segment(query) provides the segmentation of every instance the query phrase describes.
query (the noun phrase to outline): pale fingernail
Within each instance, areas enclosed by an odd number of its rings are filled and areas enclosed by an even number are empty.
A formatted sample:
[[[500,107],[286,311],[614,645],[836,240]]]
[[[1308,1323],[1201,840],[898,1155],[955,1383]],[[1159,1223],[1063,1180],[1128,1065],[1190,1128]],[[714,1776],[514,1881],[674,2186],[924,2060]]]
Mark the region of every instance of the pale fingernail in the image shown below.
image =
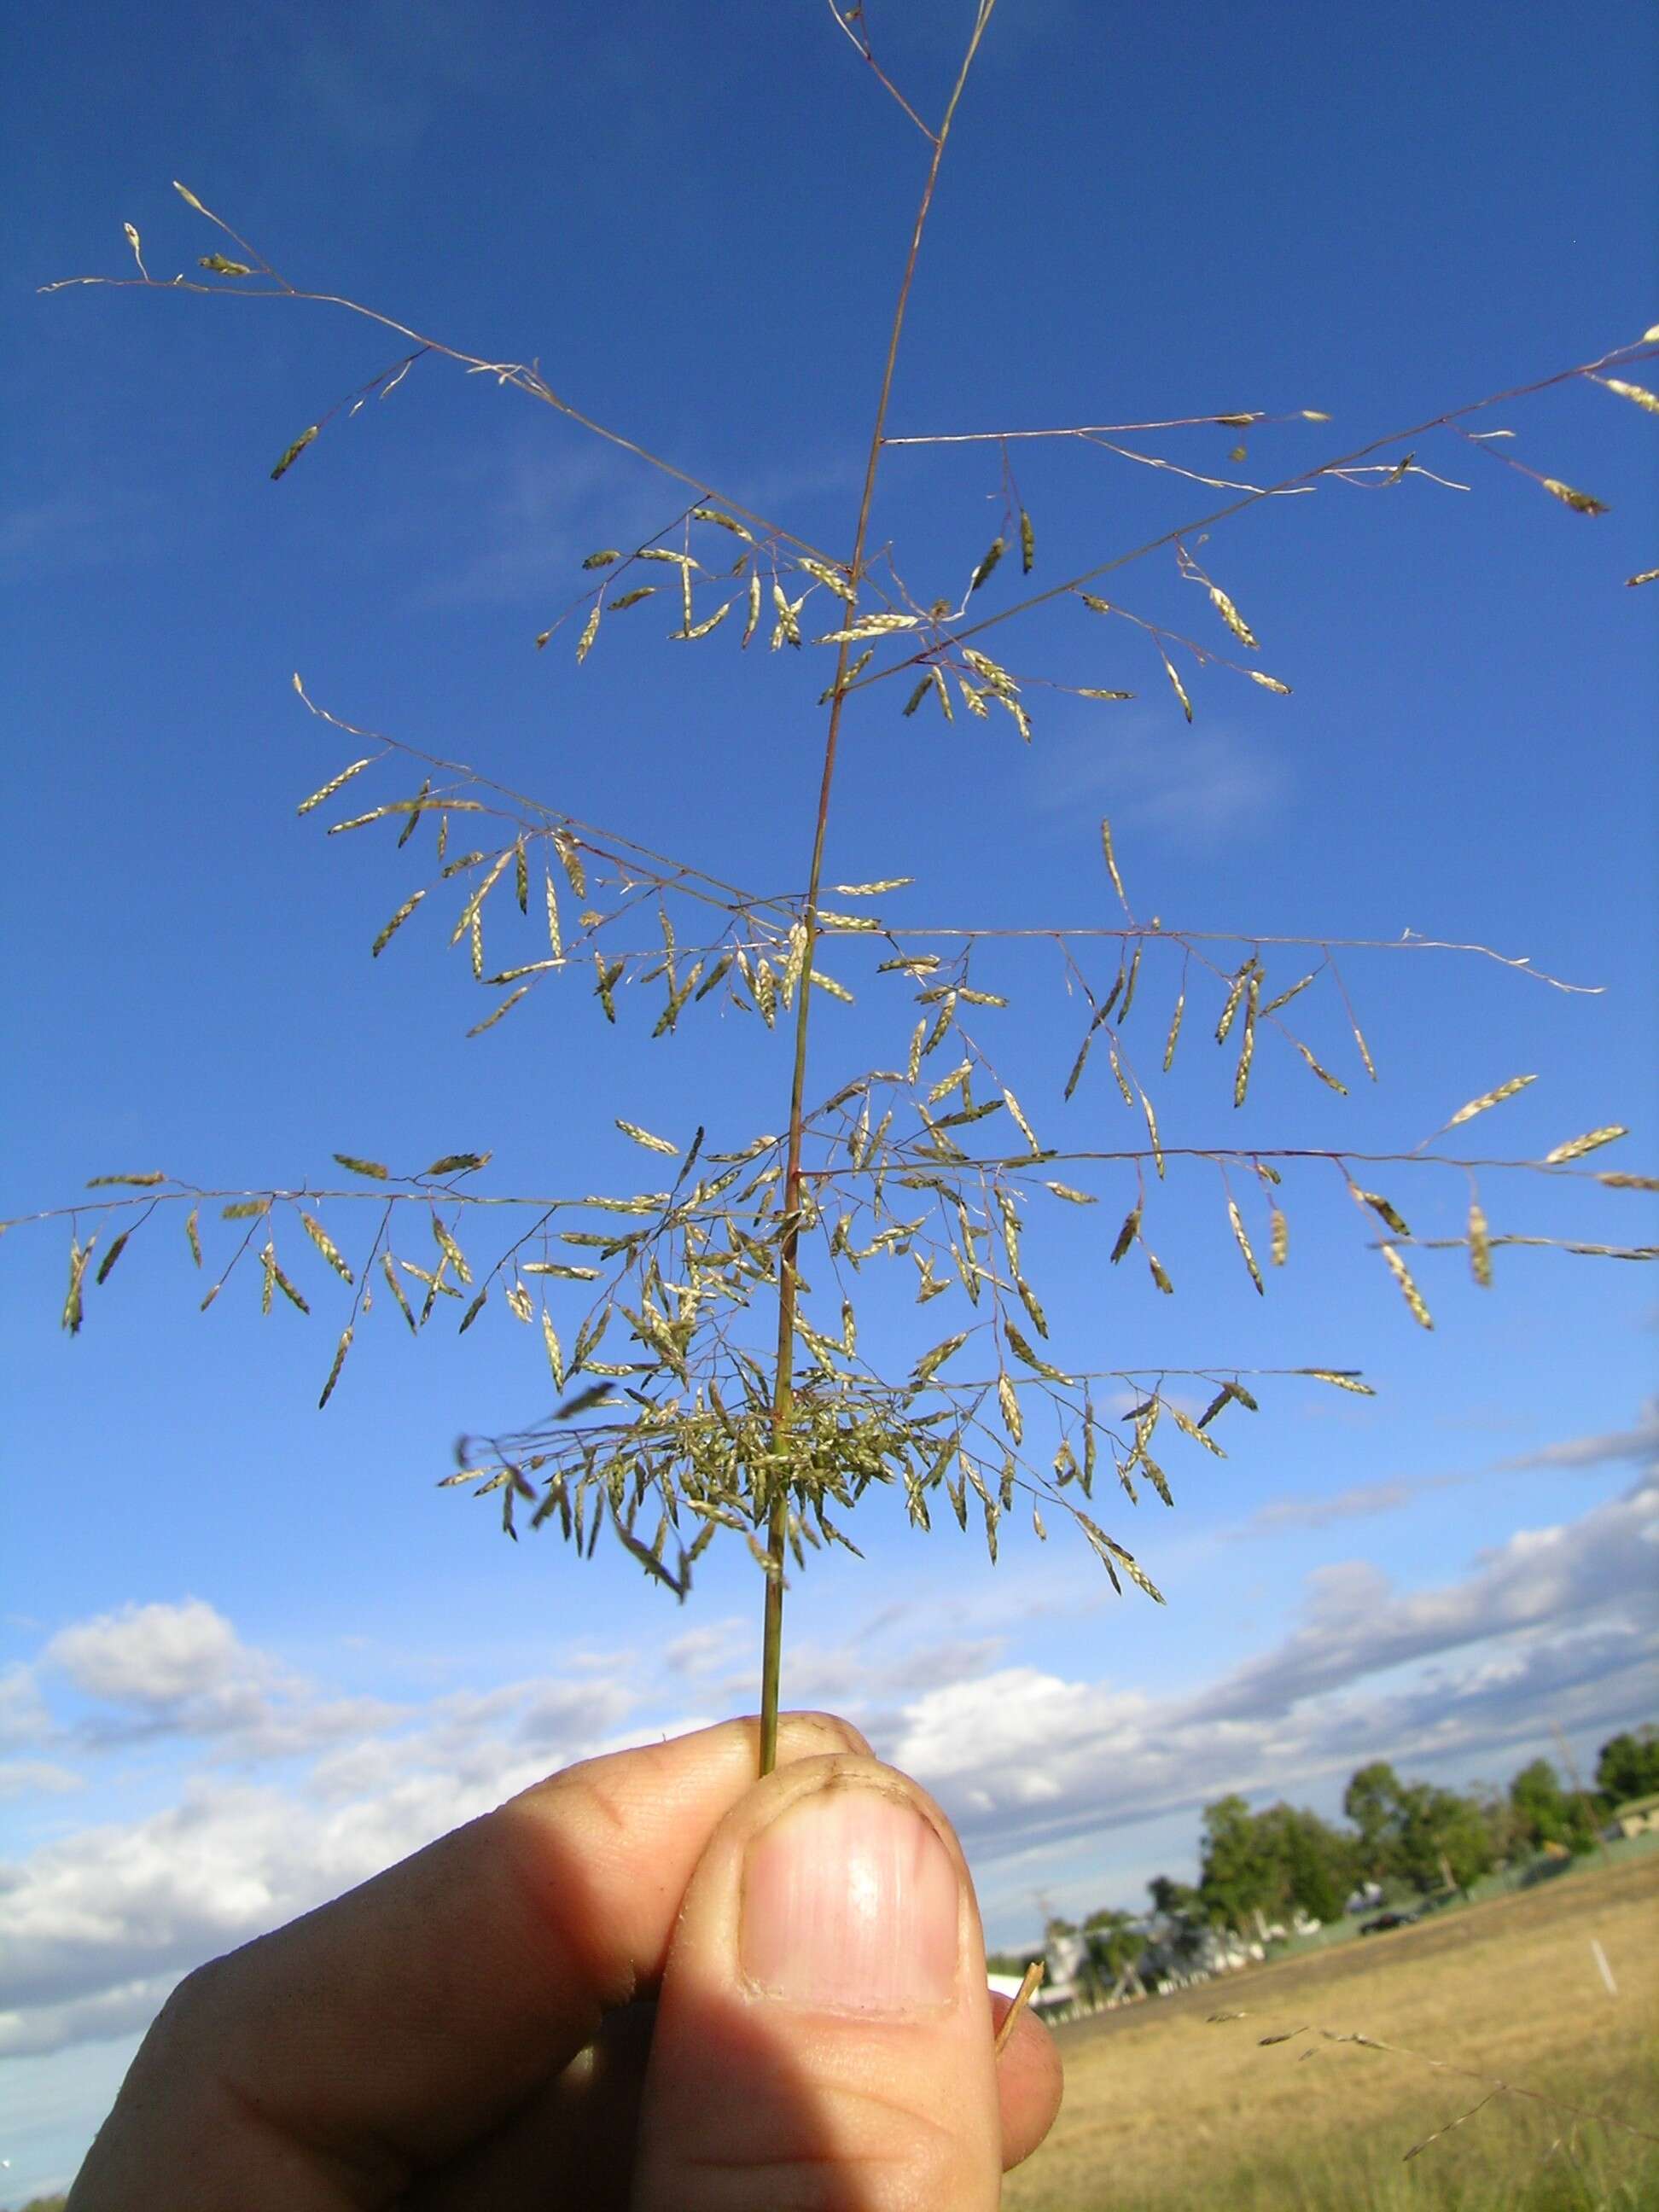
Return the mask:
[[[960,1905],[957,1870],[934,1829],[913,1806],[890,1792],[861,1784],[836,1784],[799,1801],[753,1839],[745,1861],[739,1948],[742,1969],[751,1985],[803,2005],[874,2014],[895,2014],[948,2003],[956,1995]]]

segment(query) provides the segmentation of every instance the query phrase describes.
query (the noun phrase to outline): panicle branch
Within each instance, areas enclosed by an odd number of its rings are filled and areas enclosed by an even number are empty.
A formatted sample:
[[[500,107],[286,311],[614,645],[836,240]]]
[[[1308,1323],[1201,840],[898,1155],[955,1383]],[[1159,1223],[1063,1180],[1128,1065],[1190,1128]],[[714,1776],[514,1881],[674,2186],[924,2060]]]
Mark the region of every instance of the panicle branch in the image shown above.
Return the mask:
[[[1285,1178],[1304,1170],[1352,1206],[1413,1320],[1434,1326],[1406,1252],[1464,1249],[1477,1285],[1491,1285],[1496,1250],[1543,1245],[1577,1255],[1651,1260],[1659,1249],[1489,1225],[1479,1178],[1508,1175],[1651,1193],[1659,1177],[1581,1164],[1629,1133],[1613,1121],[1533,1152],[1434,1149],[1455,1129],[1520,1095],[1534,1079],[1514,1075],[1464,1104],[1410,1152],[1169,1141],[1148,1087],[1210,1035],[1235,1111],[1273,1057],[1344,1098],[1350,1085],[1307,1041],[1324,1007],[1341,1020],[1334,1066],[1378,1075],[1334,953],[1460,951],[1571,994],[1588,991],[1485,945],[1194,931],[1135,919],[1109,823],[1101,824],[1106,882],[1125,920],[1005,927],[890,923],[880,910],[911,878],[825,885],[827,832],[846,701],[908,671],[905,706],[1033,733],[1032,691],[1121,702],[1134,690],[1017,672],[975,641],[1015,617],[1061,599],[1119,623],[1189,723],[1196,712],[1182,672],[1218,665],[1279,696],[1291,687],[1255,665],[1258,633],[1200,552],[1215,527],[1264,501],[1306,496],[1328,482],[1383,490],[1417,478],[1468,490],[1417,457],[1437,434],[1479,447],[1583,516],[1605,504],[1504,451],[1510,430],[1469,428],[1482,411],[1577,381],[1659,413],[1655,394],[1613,374],[1659,350],[1659,331],[1581,363],[1261,483],[1121,441],[1220,428],[1238,435],[1330,419],[1315,409],[890,437],[886,427],[907,308],[947,140],[994,1],[981,0],[939,125],[929,126],[877,62],[860,3],[827,0],[835,24],[932,149],[893,314],[849,550],[836,557],[564,399],[534,363],[495,361],[450,346],[341,295],[299,288],[182,185],[180,196],[246,257],[199,256],[210,281],[153,278],[129,224],[137,276],[69,281],[335,306],[400,341],[397,357],[305,427],[270,471],[282,479],[338,415],[349,420],[429,359],[495,378],[693,492],[648,538],[587,555],[581,583],[535,644],[578,623],[574,659],[584,665],[634,609],[672,610],[674,641],[836,648],[805,888],[756,892],[508,787],[466,763],[343,720],[295,686],[310,714],[363,750],[299,804],[359,807],[358,778],[405,763],[416,787],[330,822],[331,837],[386,824],[428,866],[372,940],[371,957],[447,901],[449,938],[491,1003],[469,1035],[485,1033],[557,979],[578,975],[609,1024],[653,992],[657,1038],[708,1009],[787,1039],[789,1107],[780,1128],[720,1151],[616,1116],[617,1135],[652,1158],[653,1187],[620,1195],[512,1195],[477,1188],[489,1152],[447,1153],[411,1175],[366,1154],[335,1154],[348,1182],[233,1190],[193,1186],[155,1170],[93,1178],[102,1194],[18,1220],[67,1219],[72,1231],[63,1322],[74,1334],[134,1237],[181,1210],[189,1263],[206,1274],[203,1209],[228,1226],[228,1255],[200,1303],[207,1310],[240,1267],[265,1311],[310,1312],[313,1276],[347,1307],[319,1403],[334,1394],[375,1296],[416,1336],[444,1314],[465,1334],[494,1302],[545,1361],[550,1413],[459,1446],[452,1482],[499,1498],[507,1534],[520,1509],[590,1555],[605,1529],[647,1576],[684,1598],[696,1559],[720,1531],[740,1534],[766,1577],[762,1768],[775,1734],[784,1577],[815,1548],[853,1546],[840,1521],[874,1486],[893,1490],[920,1530],[937,1509],[981,1523],[991,1557],[1014,1503],[1069,1515],[1113,1583],[1160,1595],[1133,1555],[1096,1519],[1095,1479],[1109,1472],[1130,1507],[1174,1487],[1152,1445],[1224,1458],[1217,1425],[1259,1407],[1249,1378],[1297,1377],[1369,1396],[1356,1366],[1104,1368],[1082,1322],[1052,1328],[1033,1277],[1071,1222],[1104,1281],[1126,1265],[1153,1298],[1176,1294],[1159,1243],[1171,1164],[1198,1172],[1213,1193],[1216,1248],[1259,1294],[1291,1257]],[[989,613],[994,578],[1035,572],[1038,539],[1009,447],[1059,438],[1237,496]],[[889,448],[996,447],[999,533],[944,597],[911,591],[890,549],[871,550],[878,474]],[[1087,1010],[1055,1114],[1091,1079],[1085,1142],[1047,1143],[985,1040],[1010,1002],[983,947],[1054,949],[1066,993]],[[851,1003],[851,969],[880,1002],[905,995],[908,1037],[893,1057],[810,1103],[811,1009],[822,1000]],[[1175,630],[1086,587],[1162,551],[1204,600],[1212,642]],[[1383,1182],[1404,1168],[1450,1171],[1468,1189],[1464,1233],[1414,1232]],[[857,1313],[866,1272],[883,1281],[882,1328],[892,1336],[895,1270],[918,1310],[946,1297],[950,1315],[915,1321],[902,1377],[872,1363]],[[1130,1015],[1173,982],[1145,1048]],[[1099,1140],[1121,1103],[1132,1140]],[[366,1239],[337,1225],[368,1205]]]

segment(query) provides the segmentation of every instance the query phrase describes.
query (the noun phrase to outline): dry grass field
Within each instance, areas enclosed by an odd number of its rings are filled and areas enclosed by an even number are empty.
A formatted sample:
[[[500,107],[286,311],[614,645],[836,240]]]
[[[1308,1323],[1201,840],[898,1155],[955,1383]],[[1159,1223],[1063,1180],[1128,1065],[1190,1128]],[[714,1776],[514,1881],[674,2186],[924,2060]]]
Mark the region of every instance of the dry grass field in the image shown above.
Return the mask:
[[[1633,2212],[1659,2206],[1659,2144],[1527,2097],[1503,2094],[1408,2160],[1405,2153],[1476,2106],[1488,2085],[1399,2054],[1402,2049],[1626,2121],[1659,2138],[1659,1854],[1613,1867],[1578,1869],[1554,1881],[1410,1928],[1281,1962],[1059,2029],[1066,2073],[1066,2104],[1048,2145],[1006,2187],[1011,2212],[1167,2212],[1212,2206],[1237,2212]],[[1361,2033],[1399,2048],[1385,2051],[1307,2034],[1265,2048],[1259,2039],[1304,2027]],[[1620,1984],[1616,1997],[1605,1990],[1590,1949],[1599,1938]]]

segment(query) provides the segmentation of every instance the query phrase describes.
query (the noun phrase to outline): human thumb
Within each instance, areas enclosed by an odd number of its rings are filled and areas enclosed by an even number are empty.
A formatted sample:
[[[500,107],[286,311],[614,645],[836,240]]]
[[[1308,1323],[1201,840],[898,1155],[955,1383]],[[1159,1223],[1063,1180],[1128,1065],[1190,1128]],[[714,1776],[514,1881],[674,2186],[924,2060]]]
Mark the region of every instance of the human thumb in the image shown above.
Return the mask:
[[[839,1754],[799,1761],[757,1784],[715,1830],[689,1887],[662,1984],[641,2120],[634,2199],[635,2212],[981,2212],[999,2203],[1001,2163],[997,2082],[979,1917],[962,1851],[943,1816],[913,1782],[869,1758]]]

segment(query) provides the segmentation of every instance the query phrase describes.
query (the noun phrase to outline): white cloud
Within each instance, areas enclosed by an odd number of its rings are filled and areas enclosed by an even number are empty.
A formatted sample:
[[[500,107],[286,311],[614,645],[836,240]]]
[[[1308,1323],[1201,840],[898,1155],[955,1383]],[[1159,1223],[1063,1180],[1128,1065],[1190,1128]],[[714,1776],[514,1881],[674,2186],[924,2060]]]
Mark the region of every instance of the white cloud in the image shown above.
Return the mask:
[[[1318,1530],[1346,1520],[1367,1518],[1401,1510],[1428,1492],[1461,1485],[1473,1479],[1461,1474],[1427,1479],[1402,1479],[1353,1486],[1334,1494],[1284,1498],[1264,1503],[1235,1534],[1242,1538],[1278,1534],[1291,1529]]]
[[[270,1669],[240,1645],[228,1621],[207,1603],[192,1599],[181,1604],[137,1606],[68,1627],[52,1639],[46,1654],[47,1663],[60,1668],[87,1696],[150,1711],[174,1707],[195,1696],[216,1694],[232,1680]]]
[[[1346,1520],[1369,1517],[1400,1510],[1430,1492],[1465,1486],[1477,1478],[1468,1474],[1451,1474],[1429,1477],[1405,1478],[1358,1486],[1332,1494],[1282,1498],[1265,1503],[1233,1534],[1242,1538],[1279,1534],[1289,1529],[1317,1530]],[[1627,1462],[1659,1466],[1659,1400],[1650,1400],[1632,1429],[1569,1439],[1492,1463],[1492,1473],[1589,1468]]]
[[[33,1668],[15,1662],[0,1671],[0,1747],[39,1745],[47,1738],[52,1725]]]
[[[1639,1717],[1651,1699],[1659,1484],[1649,1482],[1565,1525],[1519,1531],[1453,1579],[1406,1590],[1361,1560],[1327,1565],[1306,1580],[1302,1620],[1275,1644],[1199,1688],[1168,1693],[1137,1682],[1071,1679],[1050,1668],[1006,1662],[1003,1638],[942,1633],[872,1649],[897,1624],[854,1630],[845,1648],[801,1646],[791,1655],[791,1697],[828,1697],[861,1720],[880,1751],[936,1790],[983,1868],[1039,1863],[1063,1844],[1194,1808],[1224,1791],[1295,1789],[1376,1756],[1480,1767],[1505,1744],[1529,1741],[1544,1708],[1570,1728]],[[617,1654],[610,1668],[444,1692],[412,1711],[369,1706],[350,1731],[331,1735],[313,1718],[348,1710],[307,1690],[203,1601],[131,1607],[59,1632],[39,1681],[69,1685],[209,1753],[164,1809],[50,1838],[0,1871],[0,1952],[6,1962],[0,2053],[40,2052],[130,2031],[191,1966],[329,1899],[572,1759],[658,1734],[684,1680],[696,1678],[700,1705],[718,1698],[738,1624],[717,1622],[677,1639],[653,1683],[642,1657]],[[228,1773],[225,1744],[304,1747],[310,1758],[296,1775]],[[37,1676],[21,1669],[12,1695],[33,1698]]]
[[[1396,1591],[1378,1568],[1359,1561],[1326,1565],[1308,1577],[1305,1620],[1280,1643],[1194,1692],[1168,1698],[1019,1666],[928,1692],[906,1707],[884,1753],[933,1787],[960,1819],[974,1849],[989,1863],[1037,1843],[1127,1827],[1232,1790],[1279,1790],[1346,1770],[1370,1757],[1474,1759],[1536,1732],[1538,1711],[1547,1709],[1565,1725],[1632,1717],[1652,1703],[1659,1486],[1646,1485],[1564,1527],[1521,1531],[1483,1557],[1466,1577],[1418,1591]]]
[[[85,1778],[59,1765],[42,1760],[0,1760],[0,1800],[29,1796],[64,1794],[85,1788]]]
[[[1004,1652],[1008,1638],[1000,1634],[973,1638],[947,1638],[883,1656],[872,1656],[857,1636],[836,1648],[797,1644],[788,1656],[789,1696],[793,1703],[860,1713],[874,1700],[887,1700],[983,1674]]]
[[[1632,1461],[1645,1465],[1659,1459],[1659,1397],[1648,1400],[1635,1427],[1630,1430],[1568,1440],[1498,1462],[1494,1471],[1514,1472],[1550,1468],[1585,1468]]]
[[[1211,1712],[1250,1716],[1276,1710],[1382,1670],[1498,1636],[1569,1620],[1623,1600],[1638,1603],[1653,1595],[1656,1559],[1650,1544],[1638,1540],[1659,1526],[1659,1486],[1646,1484],[1568,1524],[1517,1533],[1484,1555],[1478,1571],[1462,1581],[1395,1595],[1376,1568],[1326,1567],[1310,1577],[1310,1620],[1277,1647],[1246,1662],[1206,1698]]]
[[[92,1745],[176,1735],[216,1739],[228,1755],[266,1759],[302,1752],[394,1717],[397,1709],[371,1699],[318,1700],[302,1680],[240,1642],[229,1621],[204,1600],[134,1606],[69,1626],[51,1638],[43,1663],[68,1680],[97,1710],[81,1722],[78,1734]]]
[[[663,1656],[670,1672],[688,1674],[696,1678],[729,1670],[738,1663],[744,1647],[752,1647],[754,1638],[753,1624],[730,1618],[690,1629],[668,1643]]]
[[[1042,787],[1042,803],[1048,811],[1070,812],[1080,806],[1109,805],[1115,822],[1158,830],[1194,850],[1212,849],[1229,837],[1261,823],[1284,797],[1288,774],[1266,737],[1212,723],[1172,742],[1167,726],[1135,708],[1105,709],[1084,730],[1069,730],[1053,750]]]
[[[374,1741],[357,1747],[358,1769],[343,1776],[325,1759],[308,1802],[290,1789],[200,1773],[185,1782],[179,1803],[143,1820],[88,1828],[43,1845],[0,1877],[0,1954],[6,1959],[0,2057],[44,2051],[90,2037],[109,2035],[149,2018],[173,1984],[192,1967],[337,1895],[576,1758],[605,1747],[604,1736],[568,1737],[554,1757],[495,1735],[475,1744],[465,1773],[428,1761],[435,1735],[422,1741]]]

